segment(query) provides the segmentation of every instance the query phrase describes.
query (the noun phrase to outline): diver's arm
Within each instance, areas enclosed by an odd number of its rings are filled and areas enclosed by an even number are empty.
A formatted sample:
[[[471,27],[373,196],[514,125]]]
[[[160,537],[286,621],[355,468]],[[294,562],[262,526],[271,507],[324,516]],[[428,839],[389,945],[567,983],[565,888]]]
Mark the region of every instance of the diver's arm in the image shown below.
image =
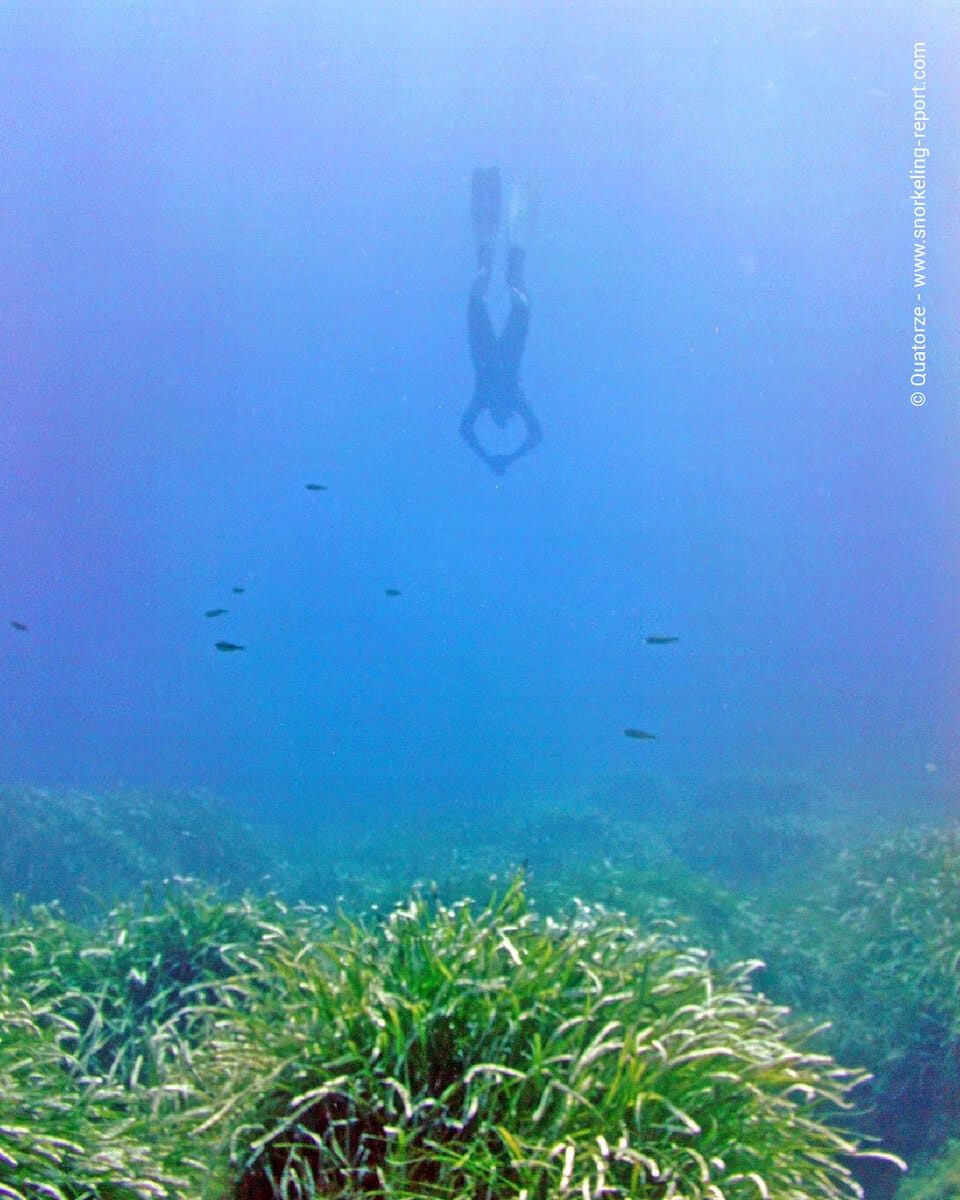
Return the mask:
[[[522,443],[508,456],[508,462],[518,458],[536,448],[542,440],[542,433],[540,425],[535,415],[524,398],[517,402],[515,410],[524,422],[526,429],[526,435]]]
[[[478,441],[475,430],[475,424],[484,405],[475,397],[462,417],[459,428],[460,435],[471,449],[489,468],[498,472],[498,461],[502,456],[491,456]]]
[[[484,452],[480,445],[475,432],[475,425],[483,406],[474,398],[462,416],[459,427],[460,436],[475,453],[483,458]]]

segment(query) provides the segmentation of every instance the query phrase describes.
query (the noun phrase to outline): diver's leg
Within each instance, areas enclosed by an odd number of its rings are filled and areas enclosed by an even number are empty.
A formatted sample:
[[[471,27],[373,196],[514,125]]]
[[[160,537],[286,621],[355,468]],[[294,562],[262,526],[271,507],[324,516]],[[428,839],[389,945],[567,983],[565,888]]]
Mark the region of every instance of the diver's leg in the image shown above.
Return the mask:
[[[497,351],[502,371],[509,379],[518,377],[528,332],[530,313],[530,301],[526,290],[511,283],[511,303],[509,315],[497,342]]]
[[[526,285],[524,276],[525,250],[521,247],[510,245],[508,249],[506,269],[506,283],[511,290],[526,294]]]
[[[471,288],[468,306],[468,334],[473,364],[478,378],[488,372],[493,362],[496,352],[497,342],[486,301],[486,292],[490,277],[488,271],[480,270]]]
[[[503,372],[509,377],[518,378],[521,360],[528,331],[530,303],[524,273],[526,251],[525,240],[528,230],[527,218],[528,214],[526,192],[515,189],[511,196],[511,202],[506,271],[506,282],[510,290],[510,313],[498,342],[498,353]]]
[[[479,269],[471,289],[468,308],[468,333],[474,367],[479,377],[490,369],[496,353],[496,339],[486,302],[486,294],[490,279],[501,218],[501,179],[498,167],[474,168],[471,180],[471,216]]]

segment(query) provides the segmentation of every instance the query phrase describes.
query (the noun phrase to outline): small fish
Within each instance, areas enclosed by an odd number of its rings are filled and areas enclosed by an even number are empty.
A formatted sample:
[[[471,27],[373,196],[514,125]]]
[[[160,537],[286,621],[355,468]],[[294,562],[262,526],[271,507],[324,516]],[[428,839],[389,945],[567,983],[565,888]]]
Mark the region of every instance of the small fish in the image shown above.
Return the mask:
[[[239,595],[244,594],[246,590],[245,587],[239,586],[235,586],[230,590],[235,594]]]
[[[206,611],[204,615],[208,618],[213,618],[225,614],[229,611],[224,608],[215,608]]]
[[[656,740],[657,736],[656,734],[632,727],[627,727],[624,731],[624,735],[629,738],[640,740]]]
[[[304,485],[307,491],[323,491],[328,490],[326,485],[315,483],[308,483]]]
[[[647,645],[660,646],[672,644],[679,641],[679,636],[648,635],[643,639]]]
[[[22,622],[18,620],[11,620],[10,623],[11,627],[15,630],[23,632],[28,630],[28,626]]]
[[[389,587],[384,589],[385,595],[389,597],[398,597],[401,595],[401,591],[398,588]]]
[[[245,646],[228,641],[219,641],[215,643],[215,647],[218,651],[225,652],[245,651]]]

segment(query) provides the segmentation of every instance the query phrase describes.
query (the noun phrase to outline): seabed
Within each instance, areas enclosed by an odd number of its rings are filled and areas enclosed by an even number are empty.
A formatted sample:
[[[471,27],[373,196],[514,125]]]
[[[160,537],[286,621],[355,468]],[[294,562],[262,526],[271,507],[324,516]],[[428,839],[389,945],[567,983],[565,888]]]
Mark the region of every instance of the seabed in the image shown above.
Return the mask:
[[[718,1200],[941,1196],[958,1190],[960,1110],[960,826],[947,818],[909,825],[806,785],[732,780],[707,798],[667,796],[663,783],[622,779],[562,800],[531,796],[524,805],[448,814],[442,830],[429,812],[385,828],[301,827],[287,840],[241,822],[227,805],[204,793],[100,795],[26,788],[0,790],[0,1058],[0,1195],[16,1200],[140,1197],[263,1200],[312,1196],[455,1197],[685,1197]]]

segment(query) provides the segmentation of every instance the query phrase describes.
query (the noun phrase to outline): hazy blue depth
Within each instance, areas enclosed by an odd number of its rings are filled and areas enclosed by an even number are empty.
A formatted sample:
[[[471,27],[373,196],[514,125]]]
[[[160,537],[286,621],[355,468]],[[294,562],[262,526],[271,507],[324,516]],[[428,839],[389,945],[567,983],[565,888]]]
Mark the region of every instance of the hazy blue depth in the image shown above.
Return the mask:
[[[643,769],[690,786],[724,773],[795,773],[857,790],[897,788],[919,796],[957,783],[959,529],[956,324],[959,33],[954,4],[754,5],[603,3],[23,3],[0,6],[0,619],[0,781],[58,785],[204,786],[266,812],[501,799]],[[465,300],[474,270],[468,192],[471,167],[490,163],[540,188],[541,210],[526,269],[534,306],[523,379],[545,441],[499,480],[468,452],[456,429],[474,386],[465,337]],[[911,408],[913,44],[927,42],[930,114],[928,403]],[[679,635],[673,647],[646,647],[649,633]],[[627,725],[656,732],[655,742],[625,739]],[[503,315],[502,262],[490,298]],[[218,653],[218,638],[246,645],[244,652]]]

